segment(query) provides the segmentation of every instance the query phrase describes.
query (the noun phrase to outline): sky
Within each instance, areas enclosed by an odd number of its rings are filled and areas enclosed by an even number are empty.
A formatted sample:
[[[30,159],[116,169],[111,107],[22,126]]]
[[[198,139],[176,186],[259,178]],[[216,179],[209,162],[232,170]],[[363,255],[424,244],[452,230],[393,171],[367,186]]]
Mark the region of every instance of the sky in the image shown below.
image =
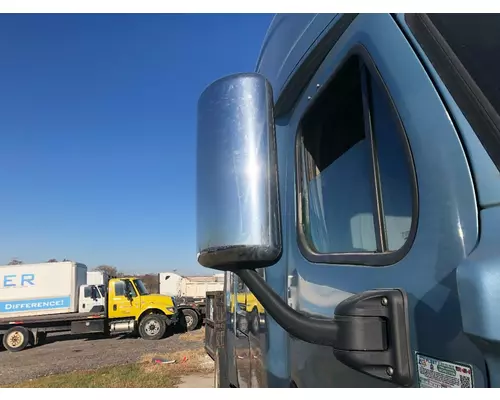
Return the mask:
[[[190,15],[148,14],[14,15],[2,14],[0,19],[0,181],[3,188],[0,197],[0,264],[5,264],[15,257],[27,263],[66,258],[84,263],[90,268],[103,264],[113,265],[123,272],[139,273],[177,270],[189,274],[212,274],[198,265],[196,258],[195,174],[196,108],[199,95],[208,84],[224,75],[254,70],[259,52],[272,15]]]

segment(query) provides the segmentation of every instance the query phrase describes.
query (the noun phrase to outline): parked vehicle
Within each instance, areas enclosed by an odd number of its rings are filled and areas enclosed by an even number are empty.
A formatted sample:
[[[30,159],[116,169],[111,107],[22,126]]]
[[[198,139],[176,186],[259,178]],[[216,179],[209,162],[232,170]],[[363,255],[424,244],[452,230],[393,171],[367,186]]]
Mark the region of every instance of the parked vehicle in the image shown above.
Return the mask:
[[[224,274],[219,274],[208,276],[183,276],[173,272],[164,272],[159,274],[159,293],[176,297],[205,298],[207,291],[213,291],[222,290],[224,285]]]
[[[500,14],[278,14],[271,23],[254,73],[231,75],[218,80],[203,91],[198,104],[197,183],[197,255],[200,265],[226,272],[224,295],[226,324],[212,322],[221,344],[214,352],[217,386],[234,387],[500,387],[500,329],[498,316],[500,247],[497,230],[500,225],[500,98],[498,86]],[[249,289],[264,310],[258,331],[248,329],[248,296],[239,296]]]
[[[207,291],[222,290],[224,287],[224,274],[218,274],[211,276],[182,276],[173,272],[165,272],[159,274],[159,293],[174,297],[179,313],[182,313],[181,319],[183,322],[187,331],[191,331],[197,328],[204,322],[206,315],[206,305],[205,301]]]
[[[3,344],[6,349],[13,352],[23,350],[29,345],[33,346],[41,343],[49,332],[61,332],[68,331],[73,334],[92,333],[119,334],[124,333],[138,333],[143,339],[154,340],[164,337],[167,329],[178,322],[178,313],[173,300],[170,296],[149,294],[141,280],[134,278],[113,278],[108,280],[104,297],[95,285],[87,285],[87,267],[83,264],[72,262],[49,263],[0,266],[0,335],[3,335]]]

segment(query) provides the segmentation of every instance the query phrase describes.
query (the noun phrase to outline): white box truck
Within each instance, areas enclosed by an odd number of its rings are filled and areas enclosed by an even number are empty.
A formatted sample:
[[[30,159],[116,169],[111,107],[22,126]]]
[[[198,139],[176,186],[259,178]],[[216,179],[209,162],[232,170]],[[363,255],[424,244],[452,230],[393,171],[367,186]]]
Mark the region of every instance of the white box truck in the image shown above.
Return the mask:
[[[206,292],[224,290],[224,274],[217,274],[210,276],[183,276],[173,272],[163,272],[158,274],[159,284],[159,294],[168,295],[174,297],[178,308],[182,315],[187,331],[195,330],[206,318]]]
[[[11,265],[5,266],[0,266],[0,319],[7,317],[13,317],[27,315],[31,316],[78,312],[78,294],[80,286],[86,284],[87,267],[82,264],[71,262],[55,262],[53,263]]]
[[[127,277],[107,279],[105,290],[101,292],[96,284],[87,284],[87,267],[83,264],[69,261],[48,263],[12,265],[0,266],[0,334],[4,347],[10,351],[21,351],[29,345],[35,346],[45,339],[47,333],[68,331],[74,334],[103,333],[107,334],[138,333],[143,339],[156,340],[164,336],[168,327],[178,323],[178,311],[171,296],[150,294],[141,280],[134,277]]]

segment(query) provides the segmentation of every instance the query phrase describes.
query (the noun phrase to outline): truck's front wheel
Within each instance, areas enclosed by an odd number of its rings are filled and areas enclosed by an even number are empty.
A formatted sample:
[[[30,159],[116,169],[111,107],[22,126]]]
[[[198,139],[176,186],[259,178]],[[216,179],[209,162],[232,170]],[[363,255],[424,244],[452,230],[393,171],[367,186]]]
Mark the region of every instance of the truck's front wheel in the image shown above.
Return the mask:
[[[143,318],[140,322],[139,327],[139,333],[142,338],[148,340],[157,340],[163,338],[166,332],[167,324],[167,320],[165,316],[160,314],[149,314]]]
[[[29,343],[30,333],[27,329],[21,326],[16,326],[11,328],[4,334],[3,339],[3,344],[6,349],[11,352],[17,352],[22,350],[26,348]]]

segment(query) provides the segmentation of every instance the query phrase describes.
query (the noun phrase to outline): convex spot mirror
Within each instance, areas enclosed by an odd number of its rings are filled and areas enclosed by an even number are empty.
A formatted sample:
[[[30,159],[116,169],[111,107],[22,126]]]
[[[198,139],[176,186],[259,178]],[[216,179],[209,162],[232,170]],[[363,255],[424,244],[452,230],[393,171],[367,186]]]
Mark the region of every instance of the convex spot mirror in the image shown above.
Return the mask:
[[[273,110],[273,96],[270,84],[263,76],[253,73],[231,75],[216,81],[206,88],[200,97],[198,104],[197,129],[197,240],[198,262],[205,267],[223,270],[234,270],[270,266],[280,257],[282,249],[280,223],[276,143]]]

